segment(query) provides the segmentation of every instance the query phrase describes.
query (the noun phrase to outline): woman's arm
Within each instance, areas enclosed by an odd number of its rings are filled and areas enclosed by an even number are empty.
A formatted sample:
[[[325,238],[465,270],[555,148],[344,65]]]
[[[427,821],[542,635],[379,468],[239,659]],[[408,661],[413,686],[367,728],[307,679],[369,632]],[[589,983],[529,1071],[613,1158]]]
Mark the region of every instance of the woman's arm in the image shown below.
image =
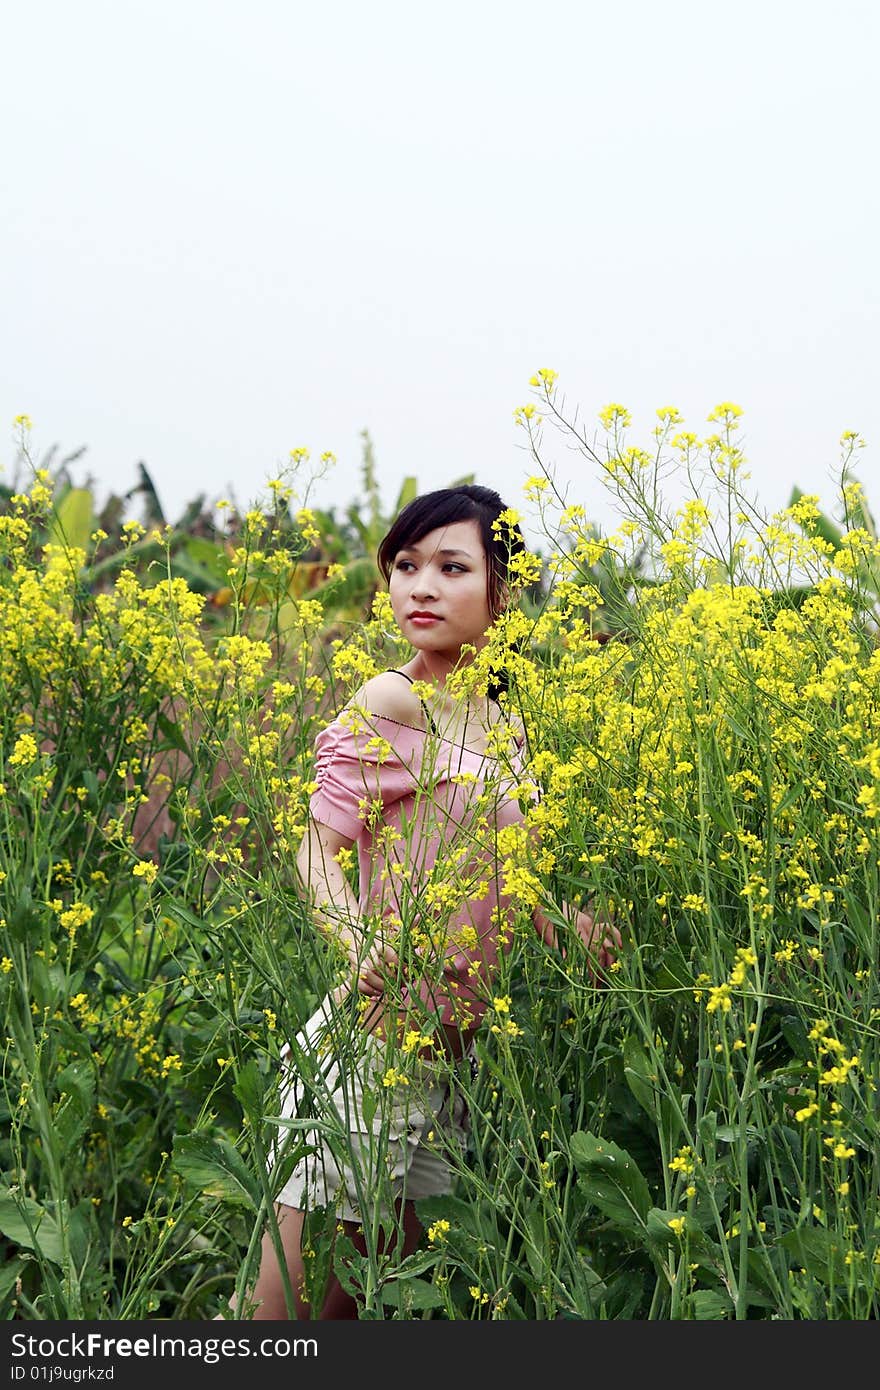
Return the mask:
[[[355,842],[333,828],[310,818],[307,831],[298,851],[296,862],[300,877],[311,905],[316,926],[344,952],[357,976],[357,991],[370,995],[381,995],[383,987],[383,968],[397,964],[397,956],[392,947],[376,939],[369,940],[360,917],[358,904],[338,857],[340,851],[350,849]]]

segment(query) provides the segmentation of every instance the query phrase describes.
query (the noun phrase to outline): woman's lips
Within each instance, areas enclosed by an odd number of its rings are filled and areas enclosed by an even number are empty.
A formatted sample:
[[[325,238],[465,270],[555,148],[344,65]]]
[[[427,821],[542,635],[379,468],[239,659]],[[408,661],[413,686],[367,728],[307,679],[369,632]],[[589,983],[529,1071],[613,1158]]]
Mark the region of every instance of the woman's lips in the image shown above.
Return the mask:
[[[418,626],[429,626],[442,620],[439,616],[425,613],[412,613],[409,620],[412,624]]]

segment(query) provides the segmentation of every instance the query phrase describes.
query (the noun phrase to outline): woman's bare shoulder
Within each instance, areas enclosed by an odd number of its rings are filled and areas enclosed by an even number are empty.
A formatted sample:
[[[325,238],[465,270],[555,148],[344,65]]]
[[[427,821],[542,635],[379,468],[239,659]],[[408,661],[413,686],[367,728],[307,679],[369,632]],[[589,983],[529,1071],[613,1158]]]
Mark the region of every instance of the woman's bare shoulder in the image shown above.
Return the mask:
[[[366,710],[377,716],[389,718],[416,727],[424,727],[424,710],[409,681],[399,673],[391,670],[380,673],[364,683],[349,701],[348,706]]]

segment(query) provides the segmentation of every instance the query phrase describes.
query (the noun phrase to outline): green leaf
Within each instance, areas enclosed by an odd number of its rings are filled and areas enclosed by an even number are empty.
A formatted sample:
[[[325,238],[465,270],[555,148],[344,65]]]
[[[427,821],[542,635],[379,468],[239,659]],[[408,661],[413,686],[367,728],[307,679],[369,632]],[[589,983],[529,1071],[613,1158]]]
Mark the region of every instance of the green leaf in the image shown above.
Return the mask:
[[[652,1208],[648,1214],[646,1223],[648,1238],[652,1245],[669,1246],[678,1246],[686,1241],[690,1251],[706,1251],[711,1244],[700,1224],[691,1213],[685,1213],[681,1211]],[[668,1223],[672,1220],[678,1220],[683,1218],[686,1223],[680,1236]]]
[[[365,1087],[362,1094],[362,1113],[365,1126],[369,1132],[378,1107],[379,1099],[378,1095],[374,1089]]]
[[[735,835],[738,829],[737,820],[728,813],[727,806],[716,806],[714,802],[708,801],[705,806],[719,830],[726,830],[728,834]]]
[[[717,1123],[717,1115],[715,1111],[707,1111],[700,1119],[698,1127],[700,1139],[706,1151],[708,1158],[714,1160],[716,1147]]]
[[[748,731],[728,713],[724,713],[723,717],[725,722],[733,731],[736,735],[748,745],[750,741],[750,735]]]
[[[735,1143],[745,1138],[746,1142],[760,1138],[760,1132],[755,1126],[747,1124],[743,1127],[728,1125],[718,1125],[715,1131],[715,1137],[720,1141],[726,1143]]]
[[[432,1248],[425,1250],[418,1250],[401,1261],[395,1272],[395,1280],[403,1280],[420,1275],[436,1267],[440,1259],[440,1252],[436,1249]]]
[[[687,968],[679,950],[674,952],[666,951],[658,959],[651,976],[651,982],[654,989],[662,991],[674,991],[691,990],[693,986],[693,974]]]
[[[38,936],[42,930],[42,919],[34,907],[34,901],[29,887],[25,886],[21,890],[14,908],[10,915],[8,928],[12,940],[19,942],[26,942],[30,936]]]
[[[837,1234],[820,1227],[795,1229],[786,1233],[779,1243],[793,1256],[793,1261],[806,1269],[810,1275],[822,1282],[829,1282],[833,1270],[838,1278],[842,1276],[844,1251]]]
[[[655,1118],[658,1089],[658,1077],[652,1070],[645,1048],[636,1036],[630,1035],[625,1039],[623,1046],[624,1077],[632,1093],[639,1104],[652,1120]]]
[[[0,1309],[7,1296],[11,1291],[24,1268],[24,1261],[18,1257],[6,1261],[0,1272]]]
[[[570,1152],[578,1174],[578,1180],[587,1197],[604,1215],[628,1229],[643,1234],[647,1216],[652,1204],[647,1182],[630,1155],[611,1141],[586,1131],[577,1131],[571,1137]]]
[[[206,1134],[174,1136],[172,1166],[184,1180],[201,1190],[205,1196],[256,1210],[260,1202],[260,1185],[230,1142],[221,1137],[212,1137]]]
[[[381,1289],[381,1302],[386,1306],[392,1307],[403,1313],[412,1310],[421,1310],[441,1307],[444,1303],[444,1296],[442,1290],[424,1280],[416,1278],[405,1278],[388,1283]]]
[[[48,524],[48,535],[50,542],[65,549],[77,548],[87,552],[93,527],[93,498],[90,490],[83,488],[70,488],[57,500]]]
[[[226,582],[231,558],[221,542],[215,542],[205,537],[188,536],[184,548],[187,555],[195,564],[199,565],[208,577],[214,580],[215,586],[219,587]]]
[[[774,810],[774,816],[778,816],[789,809],[794,804],[798,801],[805,788],[805,781],[801,780],[789,789]]]
[[[688,1301],[695,1320],[719,1320],[731,1317],[734,1311],[734,1306],[729,1296],[721,1292],[710,1290],[697,1290]]]
[[[59,1102],[54,1111],[52,1122],[60,1156],[64,1158],[74,1150],[91,1123],[93,1114],[96,1083],[94,1068],[89,1061],[77,1060],[70,1063],[57,1077],[57,1087]]]
[[[61,1228],[55,1218],[36,1202],[8,1189],[0,1193],[0,1232],[23,1248],[30,1250],[56,1264],[63,1263],[64,1251]]]
[[[206,568],[191,557],[188,547],[172,552],[170,563],[173,577],[183,579],[193,592],[204,595],[211,594],[223,585],[213,570]]]
[[[91,797],[98,799],[101,788],[101,784],[96,775],[91,769],[83,769],[80,776],[83,785],[85,786]]]
[[[348,1294],[356,1299],[361,1298],[363,1294],[363,1285],[357,1276],[365,1269],[368,1263],[365,1256],[358,1251],[350,1237],[341,1232],[337,1237],[333,1249],[334,1253],[333,1264],[336,1276],[341,1286]]]
[[[537,1202],[526,1214],[524,1223],[525,1227],[524,1249],[531,1273],[536,1279],[540,1279],[546,1272],[548,1256],[546,1245],[546,1229],[545,1218],[540,1206]]]
[[[169,895],[161,901],[161,911],[166,915],[188,926],[202,935],[206,934],[210,924],[202,917],[193,912],[187,905],[176,898]]]
[[[418,484],[416,476],[408,475],[404,479],[399,492],[397,500],[394,507],[394,515],[397,516],[404,506],[414,499],[418,492]]]
[[[872,914],[868,907],[852,893],[847,897],[846,912],[848,924],[851,929],[852,937],[856,943],[869,950],[872,938],[873,928]]]
[[[252,1125],[259,1125],[262,1117],[264,1090],[264,1078],[255,1060],[251,1059],[239,1071],[233,1087],[233,1094],[241,1103],[245,1114]]]
[[[177,723],[173,722],[161,709],[156,715],[156,721],[159,728],[169,745],[189,755],[189,747]]]
[[[342,1133],[339,1122],[320,1120],[314,1117],[284,1117],[267,1114],[265,1117],[266,1121],[281,1129],[307,1131],[338,1136]]]
[[[784,1015],[780,1020],[780,1030],[782,1035],[795,1057],[802,1061],[808,1062],[812,1061],[813,1053],[803,1021],[795,1015]]]

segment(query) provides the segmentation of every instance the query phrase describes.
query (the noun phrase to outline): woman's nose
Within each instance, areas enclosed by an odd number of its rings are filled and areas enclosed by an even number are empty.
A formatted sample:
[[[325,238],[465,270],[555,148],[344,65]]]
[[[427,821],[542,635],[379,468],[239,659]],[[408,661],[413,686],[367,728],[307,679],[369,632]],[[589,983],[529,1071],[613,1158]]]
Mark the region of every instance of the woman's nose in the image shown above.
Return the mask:
[[[416,575],[411,592],[414,599],[436,598],[436,586],[430,574],[427,570],[422,570]]]

